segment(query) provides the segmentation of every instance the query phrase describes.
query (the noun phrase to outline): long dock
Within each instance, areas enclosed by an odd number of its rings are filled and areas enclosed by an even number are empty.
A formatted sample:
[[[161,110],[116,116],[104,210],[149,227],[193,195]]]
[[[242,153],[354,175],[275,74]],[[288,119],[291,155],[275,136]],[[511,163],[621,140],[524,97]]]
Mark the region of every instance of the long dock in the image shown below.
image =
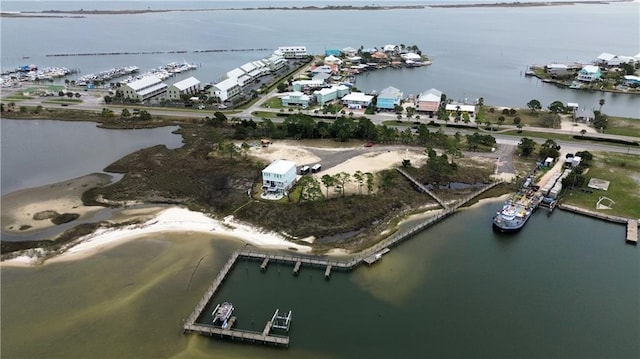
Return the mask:
[[[638,221],[634,219],[629,219],[627,223],[627,229],[626,242],[632,244],[637,244],[638,240]]]
[[[199,324],[189,324],[184,326],[185,333],[197,333],[201,335],[215,336],[217,337],[243,341],[247,341],[257,343],[288,347],[290,340],[288,336],[279,336],[267,333],[270,331],[271,320],[269,321],[265,330],[261,333],[237,329],[224,329],[212,326]]]
[[[411,176],[405,171],[400,168],[396,168],[399,173],[400,173],[412,182],[417,188],[423,192],[428,194],[429,195],[439,203],[442,207],[446,209],[447,207],[443,200],[436,196],[433,192],[426,188],[426,187]]]
[[[301,265],[301,261],[297,261],[294,267],[293,272],[294,275],[298,275]]]

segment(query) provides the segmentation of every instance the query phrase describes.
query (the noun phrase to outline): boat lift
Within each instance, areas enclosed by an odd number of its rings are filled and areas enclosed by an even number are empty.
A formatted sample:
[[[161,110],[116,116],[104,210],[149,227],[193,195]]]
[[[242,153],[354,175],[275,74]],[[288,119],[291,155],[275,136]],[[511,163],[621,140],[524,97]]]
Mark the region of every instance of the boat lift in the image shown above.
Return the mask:
[[[285,330],[287,333],[289,330],[292,319],[292,311],[290,310],[284,315],[283,316],[279,315],[279,309],[276,309],[276,310],[271,320],[272,326],[273,328]]]

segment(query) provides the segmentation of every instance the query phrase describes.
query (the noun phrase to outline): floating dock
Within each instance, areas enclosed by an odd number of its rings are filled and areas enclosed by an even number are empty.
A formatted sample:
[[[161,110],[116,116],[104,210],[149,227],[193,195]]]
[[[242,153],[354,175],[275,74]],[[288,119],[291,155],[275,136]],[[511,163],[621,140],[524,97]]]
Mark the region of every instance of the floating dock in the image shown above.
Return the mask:
[[[633,219],[629,219],[627,223],[627,228],[626,243],[628,243],[636,245],[638,241],[638,221]]]

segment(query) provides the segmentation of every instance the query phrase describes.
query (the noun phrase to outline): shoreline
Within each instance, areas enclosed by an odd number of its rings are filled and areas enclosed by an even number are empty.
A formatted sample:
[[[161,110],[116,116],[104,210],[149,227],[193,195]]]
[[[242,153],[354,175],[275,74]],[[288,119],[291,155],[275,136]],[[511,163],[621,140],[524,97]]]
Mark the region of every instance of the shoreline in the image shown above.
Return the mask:
[[[27,267],[87,258],[102,251],[127,242],[157,233],[185,232],[208,233],[215,237],[239,239],[247,243],[263,249],[293,249],[301,253],[307,253],[311,251],[311,247],[297,244],[274,232],[263,231],[256,227],[236,220],[231,216],[226,217],[222,220],[213,219],[200,212],[196,212],[180,207],[171,207],[161,211],[156,215],[142,224],[134,224],[123,227],[101,228],[90,234],[79,238],[64,246],[61,254],[43,258],[37,257],[42,251],[35,250],[31,252],[37,256],[29,256],[23,252],[16,257],[2,261],[0,266],[8,266]]]

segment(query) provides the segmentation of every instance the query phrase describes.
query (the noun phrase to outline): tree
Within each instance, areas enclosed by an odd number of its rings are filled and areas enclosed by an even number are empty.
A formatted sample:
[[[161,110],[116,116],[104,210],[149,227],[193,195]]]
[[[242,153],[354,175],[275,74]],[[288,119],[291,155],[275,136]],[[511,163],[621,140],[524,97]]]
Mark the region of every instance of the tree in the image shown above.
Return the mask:
[[[499,116],[498,121],[497,119],[499,126],[502,126],[505,121],[505,117],[503,116]]]
[[[535,113],[536,111],[541,109],[541,103],[537,100],[535,99],[533,99],[527,103],[527,107],[533,112]]]
[[[362,188],[364,181],[365,178],[364,173],[359,170],[358,170],[354,173],[353,177],[356,181],[358,185],[358,188],[359,194],[362,194]]]
[[[595,115],[593,123],[593,125],[596,129],[600,129],[603,133],[607,128],[608,124],[608,117],[606,114],[602,114],[600,111],[596,111],[594,115]]]
[[[513,124],[515,125],[519,125],[521,122],[521,118],[519,117],[515,117],[513,120]]]
[[[20,112],[22,113],[26,113],[27,111],[27,107],[25,106],[20,106]]]
[[[314,201],[318,199],[322,196],[320,185],[319,182],[312,176],[306,175],[302,176],[297,185],[301,187],[299,202],[304,201]]]
[[[63,97],[65,96],[65,92],[63,91],[59,91],[58,94],[59,97]]]
[[[224,150],[229,154],[229,158],[233,160],[233,156],[239,152],[238,149],[238,148],[233,142],[229,142],[224,146]]]
[[[583,138],[587,131],[584,129],[580,130],[581,139],[582,138]]]
[[[566,111],[566,107],[564,105],[561,101],[553,101],[548,107],[549,111],[554,114],[563,113]]]
[[[78,92],[77,91],[74,95],[78,100],[81,96],[82,95]]]
[[[75,95],[71,92],[67,92],[66,95],[68,98],[71,98]]]
[[[335,189],[336,191],[340,191],[343,197],[345,196],[345,187],[347,183],[351,182],[351,175],[345,172],[341,172],[333,176],[336,184],[337,184]]]
[[[603,98],[602,97],[599,101],[599,109],[600,113],[603,106],[605,103],[605,99]]]
[[[322,176],[321,179],[322,184],[326,187],[326,197],[329,198],[329,188],[335,185],[335,178],[327,174],[326,174]]]
[[[121,112],[121,119],[125,120],[129,118],[131,115],[128,109],[124,108]]]
[[[561,147],[552,139],[547,139],[541,146],[539,153],[539,157],[543,159],[550,157],[555,159],[559,157],[560,155],[559,151]]]
[[[288,85],[286,83],[282,82],[280,82],[279,84],[278,82],[277,88],[278,92],[285,92],[287,89]]]
[[[150,121],[152,118],[151,114],[145,110],[140,110],[138,116],[139,120],[142,121]]]
[[[520,123],[519,122],[516,126],[518,130],[518,133],[521,133],[522,131],[523,125]]]
[[[374,188],[374,177],[372,173],[368,172],[365,173],[366,178],[366,182],[368,194],[370,195],[372,192]]]
[[[535,148],[535,142],[529,138],[523,137],[517,146],[517,150],[520,155],[524,157],[527,157],[532,153]]]
[[[246,160],[246,158],[251,147],[248,143],[244,142],[243,142],[240,147],[244,157]]]

